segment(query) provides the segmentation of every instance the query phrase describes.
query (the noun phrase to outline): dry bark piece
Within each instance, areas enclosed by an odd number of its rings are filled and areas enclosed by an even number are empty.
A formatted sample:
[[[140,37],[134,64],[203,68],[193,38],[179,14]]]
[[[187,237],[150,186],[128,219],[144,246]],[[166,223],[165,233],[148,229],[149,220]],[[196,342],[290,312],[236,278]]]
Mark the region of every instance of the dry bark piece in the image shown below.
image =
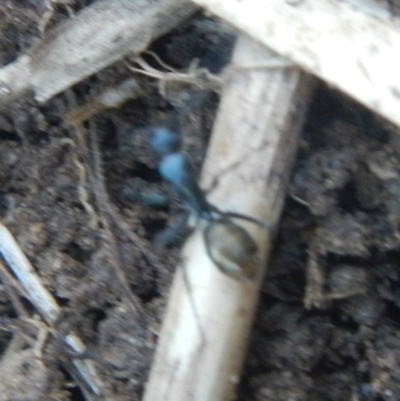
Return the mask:
[[[119,84],[117,86],[108,88],[87,103],[74,109],[67,114],[64,119],[67,125],[77,126],[82,123],[103,111],[113,108],[117,108],[121,106],[130,99],[134,99],[145,94],[144,92],[134,78],[130,78],[123,81]]]
[[[259,251],[260,267],[254,280],[241,281],[235,280],[219,271],[206,252],[201,228],[187,242],[182,253],[182,266],[178,267],[173,284],[154,362],[143,401],[212,401],[229,400],[233,398],[236,385],[239,379],[249,330],[251,326],[266,262],[270,250],[271,232],[249,222],[240,222],[257,245]],[[210,195],[210,201],[223,211],[230,211],[246,214],[275,226],[281,212],[286,184],[297,147],[299,131],[303,121],[312,90],[311,79],[297,69],[238,69],[232,74],[223,91],[221,102],[201,180],[203,187],[211,187],[213,182],[217,183]],[[241,37],[238,43],[234,58],[234,66],[258,65],[275,56],[264,47],[248,38]]]
[[[36,99],[40,102],[44,102],[62,91],[122,58],[129,53],[139,53],[146,49],[151,41],[168,32],[196,11],[196,7],[186,0],[155,0],[151,1],[137,0],[101,0],[86,8],[72,19],[62,23],[47,35],[43,41],[13,63],[0,69],[0,105],[6,103],[30,90],[34,91]]]
[[[375,112],[400,126],[400,58],[397,53],[400,46],[400,36],[399,21],[395,19],[380,19],[361,8],[353,6],[344,1],[330,0],[312,0],[300,1],[293,4],[289,1],[277,0],[260,1],[256,0],[192,0],[197,4],[205,7],[209,10],[263,43],[281,55],[288,58],[306,70],[338,88]]]

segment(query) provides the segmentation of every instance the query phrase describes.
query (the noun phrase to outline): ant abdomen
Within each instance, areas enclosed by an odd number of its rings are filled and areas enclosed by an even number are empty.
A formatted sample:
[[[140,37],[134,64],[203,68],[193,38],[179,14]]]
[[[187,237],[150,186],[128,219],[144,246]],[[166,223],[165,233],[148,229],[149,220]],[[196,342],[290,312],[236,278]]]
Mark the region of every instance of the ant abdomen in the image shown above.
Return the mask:
[[[204,239],[208,255],[217,267],[225,274],[237,280],[241,281],[252,280],[257,276],[259,261],[258,249],[257,245],[251,236],[245,229],[229,220],[225,219],[220,219],[209,222],[204,230]]]

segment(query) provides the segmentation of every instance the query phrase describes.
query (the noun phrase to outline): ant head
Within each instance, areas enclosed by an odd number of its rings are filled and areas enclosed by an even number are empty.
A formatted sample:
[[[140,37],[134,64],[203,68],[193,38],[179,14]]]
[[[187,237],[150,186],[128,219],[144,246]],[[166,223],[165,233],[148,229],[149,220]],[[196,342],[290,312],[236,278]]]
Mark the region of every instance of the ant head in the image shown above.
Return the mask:
[[[168,129],[164,127],[157,127],[151,129],[152,137],[150,141],[150,145],[153,151],[159,155],[164,156],[173,153],[178,152],[180,148],[180,140],[179,136]]]

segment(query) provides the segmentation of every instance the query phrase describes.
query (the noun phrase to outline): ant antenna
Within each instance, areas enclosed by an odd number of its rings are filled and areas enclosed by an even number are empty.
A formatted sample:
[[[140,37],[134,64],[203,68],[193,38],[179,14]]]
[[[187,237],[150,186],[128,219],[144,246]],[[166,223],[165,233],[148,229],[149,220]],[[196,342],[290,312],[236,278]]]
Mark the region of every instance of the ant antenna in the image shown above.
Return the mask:
[[[271,225],[253,217],[239,213],[233,212],[224,212],[217,208],[215,205],[209,204],[211,210],[224,218],[227,218],[236,219],[248,221],[254,224],[259,226],[268,231],[271,230]]]

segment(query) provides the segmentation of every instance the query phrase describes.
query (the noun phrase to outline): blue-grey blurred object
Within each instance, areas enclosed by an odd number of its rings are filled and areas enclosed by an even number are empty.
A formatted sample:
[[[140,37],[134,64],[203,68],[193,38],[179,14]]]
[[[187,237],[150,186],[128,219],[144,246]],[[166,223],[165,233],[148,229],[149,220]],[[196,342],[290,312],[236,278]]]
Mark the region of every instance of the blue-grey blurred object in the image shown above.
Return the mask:
[[[258,225],[266,229],[270,228],[268,224],[248,216],[233,212],[221,212],[218,208],[207,201],[205,195],[198,185],[195,175],[187,159],[180,151],[180,141],[178,135],[166,128],[162,127],[152,128],[152,136],[150,145],[154,152],[161,156],[161,159],[158,166],[159,173],[164,180],[172,185],[178,194],[186,204],[190,211],[194,213],[197,217],[208,220],[216,219],[215,214],[219,217],[246,220]]]
[[[181,145],[179,136],[168,129],[163,127],[158,127],[151,129],[152,137],[150,143],[152,150],[160,156],[167,155],[176,152],[180,150],[180,145]]]
[[[267,228],[266,224],[251,217],[232,212],[223,212],[208,202],[203,192],[198,185],[195,175],[188,161],[180,150],[180,143],[178,135],[165,128],[153,128],[150,145],[154,152],[160,156],[158,170],[163,180],[169,183],[185,203],[188,210],[197,217],[208,221],[203,236],[208,255],[217,267],[225,274],[237,280],[252,280],[257,276],[259,262],[257,245],[249,233],[243,228],[231,221],[231,219],[244,219]],[[172,242],[186,224],[186,217],[183,217],[177,224],[158,234],[155,242],[158,247],[164,247]]]
[[[167,155],[160,161],[158,168],[160,174],[163,179],[172,185],[178,194],[186,204],[190,211],[191,211],[197,216],[204,219],[209,220],[211,219],[211,209],[209,204],[206,199],[204,194],[197,184],[195,176],[193,171],[187,160],[183,154],[179,152],[175,152]]]
[[[185,238],[190,234],[191,230],[187,225],[188,217],[188,213],[186,212],[178,216],[172,224],[168,227],[162,230],[154,237],[152,242],[157,249],[161,249],[166,247],[172,245],[178,246],[182,244]]]
[[[121,194],[123,198],[132,201],[140,203],[151,207],[156,208],[162,209],[167,207],[170,200],[169,196],[165,194],[151,190],[144,190],[143,187],[144,181],[139,178],[134,178],[129,181],[127,186],[123,190]]]
[[[152,150],[159,155],[161,159],[158,166],[158,170],[163,180],[167,182],[171,185],[186,204],[189,210],[199,217],[210,220],[211,216],[210,206],[206,199],[204,194],[197,184],[195,175],[189,163],[186,158],[180,151],[180,140],[178,135],[163,127],[152,128],[152,137],[150,143]]]

